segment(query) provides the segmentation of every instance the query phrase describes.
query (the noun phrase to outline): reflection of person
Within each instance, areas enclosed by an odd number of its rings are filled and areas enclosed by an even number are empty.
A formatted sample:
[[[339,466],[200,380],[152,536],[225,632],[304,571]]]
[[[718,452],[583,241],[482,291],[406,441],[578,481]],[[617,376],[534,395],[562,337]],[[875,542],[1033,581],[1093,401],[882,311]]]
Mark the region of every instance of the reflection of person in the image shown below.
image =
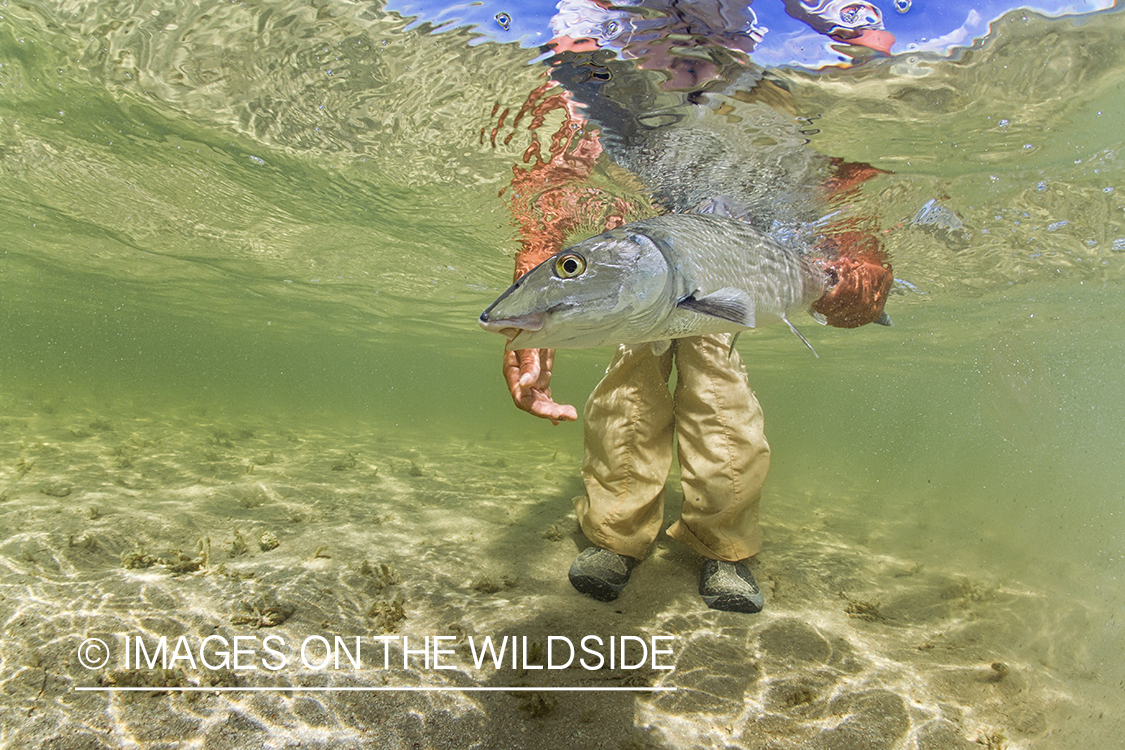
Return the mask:
[[[785,0],[785,8],[788,14],[804,22],[817,31],[839,42],[868,48],[888,54],[895,40],[893,35],[884,30],[882,13],[876,6],[863,0]]]
[[[771,128],[772,146],[733,144],[705,128],[664,129],[650,122],[680,122],[684,114],[663,107],[655,121],[635,109],[667,92],[695,88],[682,98],[688,108],[705,101],[698,89],[731,91],[737,81],[750,80],[753,91],[739,90],[740,100],[778,96],[778,90],[761,82],[761,73],[730,55],[751,51],[761,34],[748,7],[719,1],[696,3],[654,0],[664,15],[630,14],[622,3],[609,8],[591,0],[563,0],[553,28],[555,48],[567,51],[555,58],[553,76],[567,87],[567,121],[552,144],[551,156],[516,176],[524,203],[513,202],[524,246],[517,259],[517,277],[561,248],[566,232],[600,217],[608,226],[623,223],[623,209],[597,211],[586,180],[604,145],[612,159],[633,172],[669,211],[699,210],[701,204],[767,228],[784,210],[801,211],[776,205],[782,196],[807,209],[846,192],[878,170],[818,157],[780,128],[793,129],[792,121],[763,105],[762,128]],[[666,532],[704,558],[699,591],[710,608],[757,613],[764,599],[746,562],[762,549],[758,507],[770,457],[760,408],[729,334],[679,339],[659,355],[651,345],[622,346],[585,406],[584,495],[575,500],[579,524],[593,546],[581,552],[570,569],[570,582],[581,592],[605,602],[617,598],[662,526],[664,488],[676,443],[684,497],[680,518]],[[879,319],[892,280],[876,238],[850,228],[823,239],[831,254],[822,262],[829,290],[813,307],[833,326],[852,327]],[[574,407],[555,403],[550,390],[553,350],[524,350],[505,354],[504,374],[514,401],[521,409],[556,423],[578,419]],[[574,135],[579,116],[576,101],[601,129],[601,143],[593,133]],[[616,47],[632,62],[612,61],[588,51],[608,44]],[[652,77],[637,71],[655,70],[665,74],[657,92],[652,89]],[[674,393],[668,387],[673,365],[678,374]],[[530,198],[533,180],[541,190]]]
[[[631,0],[610,3],[603,0],[560,0],[557,13],[550,23],[555,39],[551,42],[556,51],[585,50],[607,47],[621,48],[651,42],[659,46],[670,46],[669,30],[706,37],[710,44],[745,53],[752,53],[767,31],[760,23],[749,2],[742,3],[730,0]],[[865,0],[783,0],[786,13],[836,42],[865,47],[888,54],[895,40],[884,28],[882,13],[877,6]],[[631,8],[644,9],[645,13],[631,12]],[[645,57],[653,57],[650,49]]]

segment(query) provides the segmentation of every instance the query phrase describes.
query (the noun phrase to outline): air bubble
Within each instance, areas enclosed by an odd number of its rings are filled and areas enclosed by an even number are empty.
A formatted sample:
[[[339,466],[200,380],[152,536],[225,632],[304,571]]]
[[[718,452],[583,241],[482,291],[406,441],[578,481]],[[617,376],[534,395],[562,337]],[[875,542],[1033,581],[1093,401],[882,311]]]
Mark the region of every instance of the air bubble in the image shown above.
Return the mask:
[[[512,19],[509,14],[501,12],[495,15],[495,19],[499,25],[504,31],[508,31],[511,27]]]

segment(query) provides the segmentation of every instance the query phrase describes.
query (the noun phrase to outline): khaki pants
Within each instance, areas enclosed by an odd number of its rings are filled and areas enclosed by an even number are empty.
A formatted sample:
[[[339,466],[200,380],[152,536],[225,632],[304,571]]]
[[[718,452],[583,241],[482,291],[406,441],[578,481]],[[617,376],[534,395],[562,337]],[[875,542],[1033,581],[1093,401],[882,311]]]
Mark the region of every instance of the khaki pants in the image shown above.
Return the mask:
[[[763,416],[737,351],[728,357],[731,335],[723,334],[675,340],[666,353],[657,357],[649,344],[620,347],[603,378],[588,400],[585,410],[585,458],[582,472],[587,494],[574,500],[583,533],[597,545],[634,558],[643,558],[658,533],[663,521],[664,487],[670,468],[676,436],[684,498],[680,519],[666,533],[706,558],[734,561],[759,553],[762,537],[758,515],[760,497],[771,455],[763,433]],[[668,382],[674,360],[679,372],[674,394],[669,393]]]

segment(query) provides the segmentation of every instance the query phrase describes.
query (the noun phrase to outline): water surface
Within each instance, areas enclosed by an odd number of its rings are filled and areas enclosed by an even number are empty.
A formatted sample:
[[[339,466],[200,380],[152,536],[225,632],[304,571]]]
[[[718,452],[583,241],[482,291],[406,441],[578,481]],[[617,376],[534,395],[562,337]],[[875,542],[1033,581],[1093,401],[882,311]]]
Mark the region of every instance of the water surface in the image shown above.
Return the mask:
[[[774,460],[762,507],[767,543],[757,567],[768,609],[755,619],[704,610],[694,590],[698,560],[664,540],[612,609],[571,591],[564,572],[582,542],[568,510],[580,487],[581,428],[540,423],[512,408],[499,377],[500,340],[477,329],[476,316],[510,281],[516,234],[502,192],[530,139],[526,124],[482,140],[500,108],[518,108],[543,80],[531,22],[516,13],[513,44],[489,27],[443,29],[365,4],[259,4],[33,3],[0,7],[0,708],[12,746],[163,747],[184,736],[202,747],[468,746],[689,747],[1112,747],[1122,732],[1122,519],[1125,335],[1118,319],[1125,266],[1125,169],[1119,123],[1125,118],[1125,16],[1119,10],[1053,18],[1016,10],[993,23],[985,38],[839,68],[786,67],[779,72],[808,121],[812,149],[883,168],[846,210],[869,217],[891,253],[896,277],[891,329],[840,330],[802,325],[820,359],[779,328],[744,335],[738,342],[766,416]],[[284,670],[282,674],[84,670],[74,653],[86,636],[228,634],[383,633],[430,635],[673,634],[675,672],[574,671]],[[74,689],[110,685],[622,685],[679,687],[669,694],[105,694]],[[601,350],[559,353],[555,396],[580,407],[611,355]],[[274,600],[293,610],[272,628],[239,617]],[[176,575],[169,562],[200,556],[209,542],[208,564]],[[957,221],[918,222],[926,205],[943,205]],[[267,531],[281,546],[259,547]]]

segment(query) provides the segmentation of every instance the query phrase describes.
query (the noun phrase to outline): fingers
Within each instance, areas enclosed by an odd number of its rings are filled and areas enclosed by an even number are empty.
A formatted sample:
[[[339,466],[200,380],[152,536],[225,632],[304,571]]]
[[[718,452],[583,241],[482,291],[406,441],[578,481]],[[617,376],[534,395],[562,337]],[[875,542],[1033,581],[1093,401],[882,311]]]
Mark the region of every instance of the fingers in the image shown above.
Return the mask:
[[[535,349],[533,350],[520,350],[516,352],[519,360],[519,385],[523,388],[535,387],[541,389],[549,388],[554,357],[554,349]]]
[[[518,392],[520,389],[520,363],[516,352],[506,351],[503,358],[503,364],[502,368],[504,379],[513,398],[518,404]]]
[[[519,362],[519,384],[522,389],[540,385],[540,380],[543,370],[540,364],[542,350],[534,349],[530,350],[520,350],[516,352]],[[549,365],[547,371],[547,377],[549,381]]]
[[[536,386],[544,389],[549,388],[553,368],[553,364],[555,353],[555,349],[539,349],[540,359],[540,374],[536,382]]]
[[[520,409],[540,418],[547,419],[556,425],[563,421],[577,421],[577,412],[574,406],[556,403],[551,397],[549,385],[554,354],[554,350],[520,350],[505,353],[503,367],[504,376],[514,403]]]
[[[577,421],[577,412],[574,406],[557,404],[547,395],[543,399],[535,401],[529,411],[532,415],[549,420],[555,425],[563,421]]]

